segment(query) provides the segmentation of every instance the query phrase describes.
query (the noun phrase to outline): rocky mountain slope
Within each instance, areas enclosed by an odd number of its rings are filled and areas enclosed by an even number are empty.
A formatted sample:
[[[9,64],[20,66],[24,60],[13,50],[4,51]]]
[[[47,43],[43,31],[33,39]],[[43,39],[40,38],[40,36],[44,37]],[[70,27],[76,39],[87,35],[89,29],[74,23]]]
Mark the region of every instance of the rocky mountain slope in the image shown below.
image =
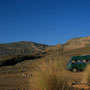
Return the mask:
[[[69,41],[64,44],[63,45],[63,49],[66,50],[70,50],[84,47],[90,46],[90,36],[82,38],[77,38],[69,40]]]
[[[13,55],[25,55],[34,53],[43,51],[44,50],[48,48],[48,45],[42,44],[31,42],[27,41],[29,42],[23,41],[21,42],[10,43],[0,44],[0,56]]]
[[[68,41],[64,44],[58,44],[54,46],[50,46],[47,50],[55,50],[66,51],[76,49],[90,46],[90,36],[86,37],[81,38],[83,37],[77,38],[75,38]]]
[[[74,49],[81,48],[85,47],[90,46],[90,36],[82,38],[75,38],[68,41],[64,44],[59,44],[51,46],[43,44],[36,43],[28,41],[29,42],[25,41],[12,43],[2,44],[0,44],[0,56],[2,56],[6,55],[4,56],[9,55],[25,55],[34,53],[39,52],[48,51],[53,50],[66,51]]]

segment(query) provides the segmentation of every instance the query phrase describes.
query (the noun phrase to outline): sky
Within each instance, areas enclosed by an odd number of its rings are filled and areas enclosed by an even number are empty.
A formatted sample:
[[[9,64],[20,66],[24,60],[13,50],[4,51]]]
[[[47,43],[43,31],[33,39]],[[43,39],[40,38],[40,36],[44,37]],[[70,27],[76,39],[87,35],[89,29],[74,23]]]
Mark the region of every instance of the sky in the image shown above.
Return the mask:
[[[73,38],[81,37],[85,37],[90,36],[90,0],[0,0],[0,43],[8,43],[20,41],[31,41],[35,42],[40,43],[51,45],[55,45],[59,43],[63,44],[64,43]]]

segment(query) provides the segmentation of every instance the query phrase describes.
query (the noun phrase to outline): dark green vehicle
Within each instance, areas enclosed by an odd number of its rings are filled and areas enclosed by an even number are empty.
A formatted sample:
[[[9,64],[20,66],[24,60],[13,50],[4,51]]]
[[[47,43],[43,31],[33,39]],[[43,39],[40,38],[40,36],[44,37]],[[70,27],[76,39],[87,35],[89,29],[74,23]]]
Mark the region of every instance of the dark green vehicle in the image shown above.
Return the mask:
[[[84,70],[86,66],[90,63],[90,55],[85,55],[81,56],[75,56],[71,57],[67,65],[66,69],[71,71],[74,72],[80,71]]]

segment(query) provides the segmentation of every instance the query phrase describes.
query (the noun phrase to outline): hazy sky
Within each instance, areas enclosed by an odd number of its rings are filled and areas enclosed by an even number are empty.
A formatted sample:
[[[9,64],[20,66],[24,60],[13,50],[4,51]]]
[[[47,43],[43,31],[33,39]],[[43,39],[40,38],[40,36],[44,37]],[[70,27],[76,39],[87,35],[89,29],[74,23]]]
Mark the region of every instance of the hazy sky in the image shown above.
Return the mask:
[[[0,43],[4,43],[20,41],[32,41],[40,43],[44,43],[46,44],[53,45],[59,43],[64,43],[71,38],[82,37],[90,36],[90,0],[0,0]]]

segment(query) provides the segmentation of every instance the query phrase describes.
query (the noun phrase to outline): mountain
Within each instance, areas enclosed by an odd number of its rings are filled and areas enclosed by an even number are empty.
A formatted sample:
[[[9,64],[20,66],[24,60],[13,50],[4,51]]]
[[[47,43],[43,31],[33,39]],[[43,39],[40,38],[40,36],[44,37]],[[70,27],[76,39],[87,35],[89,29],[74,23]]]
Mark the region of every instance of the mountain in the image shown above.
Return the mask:
[[[49,49],[48,47],[47,51],[52,50],[66,51],[76,49],[82,48],[90,46],[90,36],[86,37],[75,38],[68,41],[64,44],[58,44],[54,46],[49,46]]]
[[[90,36],[86,37],[82,38],[83,37],[79,38],[75,38],[68,41],[66,43],[62,45],[65,52],[65,50],[70,50],[74,49],[81,48],[85,47],[90,46]]]
[[[0,44],[0,56],[13,55],[25,55],[34,53],[38,52],[42,52],[44,50],[48,48],[48,45],[36,43],[35,42],[31,42],[27,41],[29,42],[25,41],[23,41],[19,42],[9,43]]]
[[[29,41],[23,41],[19,42],[9,43],[0,44],[0,56],[15,55],[28,55],[34,53],[46,51],[46,52],[54,50],[54,51],[57,50],[62,51],[60,52],[65,51],[76,49],[90,46],[90,36],[87,37],[82,37],[84,38],[80,37],[81,38],[75,38],[68,41],[64,44],[60,44],[49,46],[50,45],[41,44]]]

